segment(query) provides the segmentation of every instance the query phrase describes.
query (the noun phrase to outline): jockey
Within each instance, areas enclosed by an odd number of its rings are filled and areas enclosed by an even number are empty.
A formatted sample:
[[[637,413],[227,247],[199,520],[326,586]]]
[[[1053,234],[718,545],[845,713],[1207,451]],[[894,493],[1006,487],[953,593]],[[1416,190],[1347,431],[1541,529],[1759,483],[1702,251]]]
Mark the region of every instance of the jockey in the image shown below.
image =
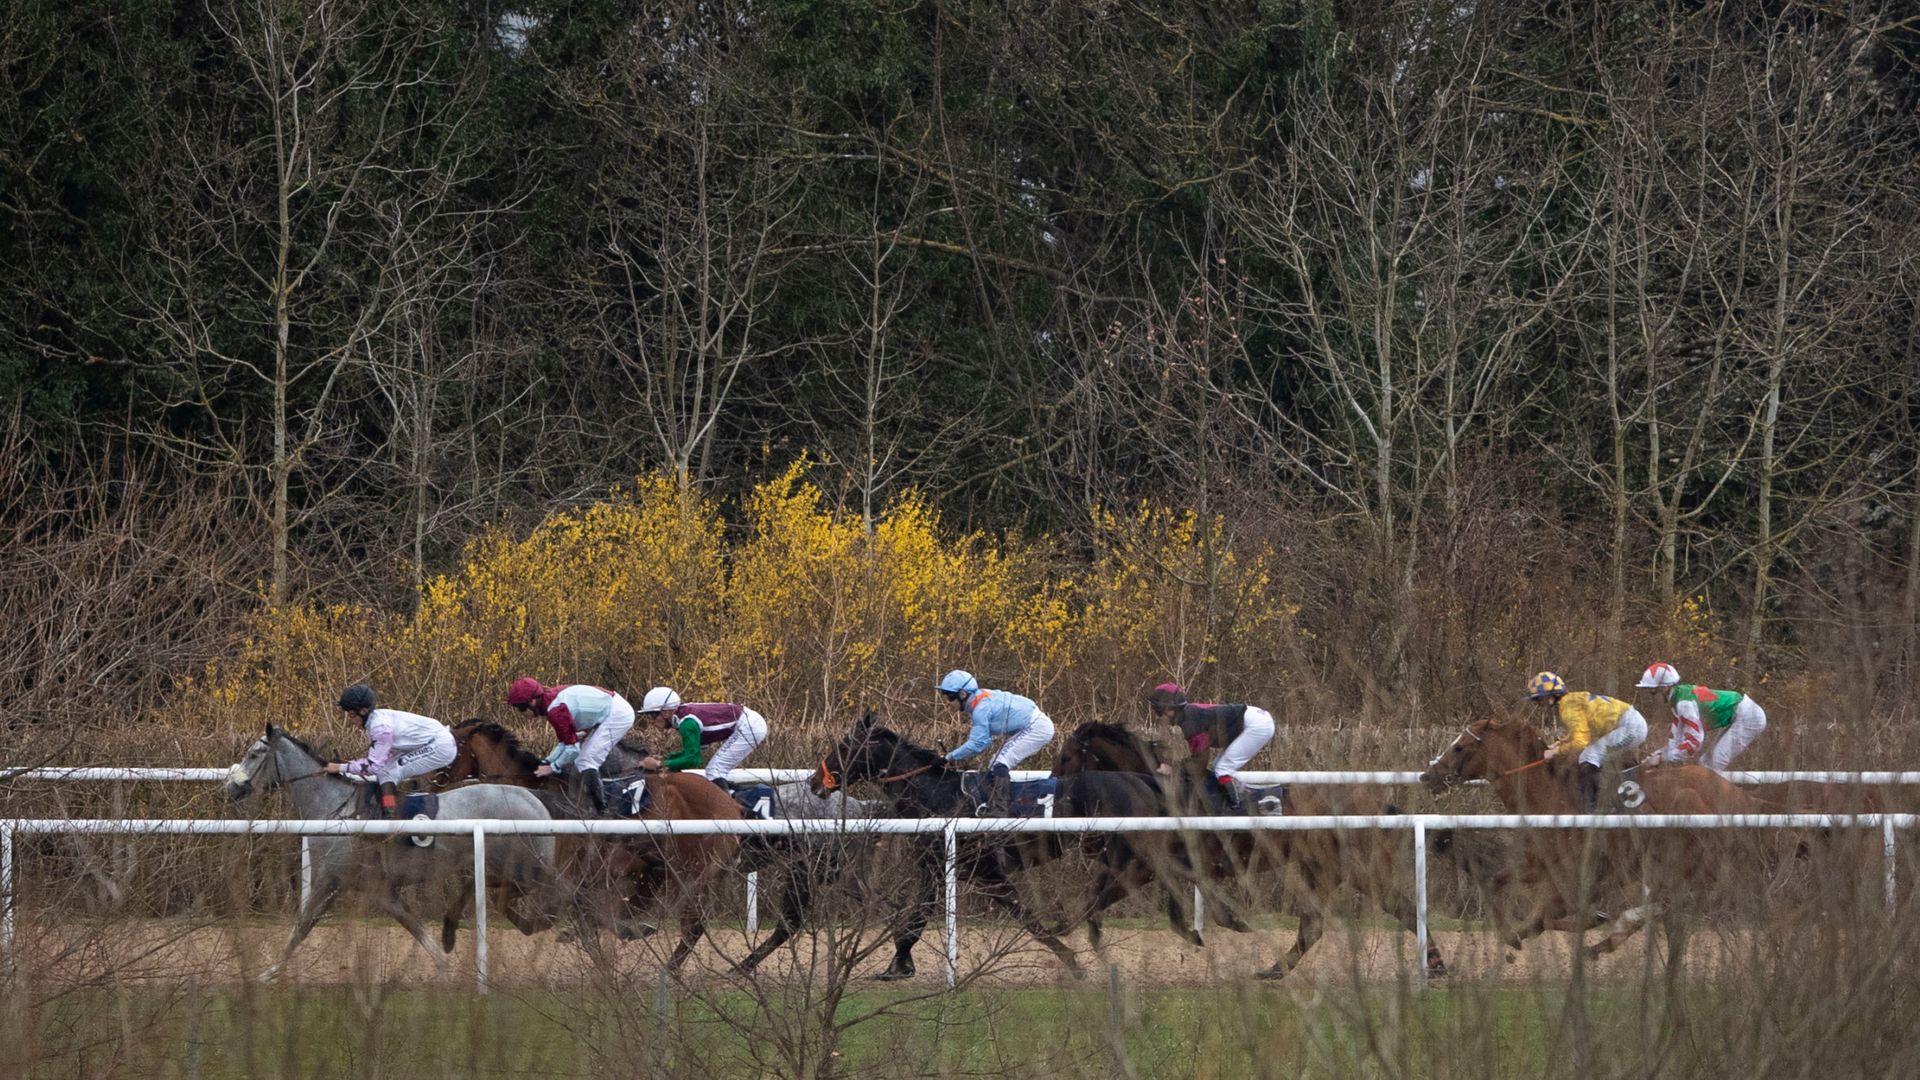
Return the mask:
[[[1678,670],[1667,662],[1656,662],[1644,671],[1637,688],[1669,688],[1666,695],[1673,717],[1670,739],[1665,747],[1648,755],[1648,763],[1677,763],[1687,761],[1703,750],[1703,743],[1711,741],[1699,763],[1724,775],[1732,762],[1766,727],[1766,713],[1752,698],[1739,692],[1715,690],[1697,684],[1681,684]]]
[[[640,713],[658,716],[662,726],[680,734],[681,748],[663,760],[650,755],[642,764],[647,768],[694,772],[727,790],[727,778],[768,735],[767,723],[762,715],[742,705],[718,703],[683,703],[681,697],[671,688],[657,685],[644,696]],[[710,762],[702,769],[702,746],[720,742]]]
[[[535,774],[544,777],[573,766],[574,782],[583,788],[596,814],[603,814],[606,808],[599,772],[610,751],[633,726],[635,715],[632,705],[620,695],[609,690],[585,684],[545,687],[533,678],[523,677],[512,682],[506,702],[519,712],[539,712],[555,731],[558,741]]]
[[[393,709],[376,708],[373,690],[362,683],[348,687],[339,697],[338,708],[361,723],[371,743],[366,755],[349,762],[330,762],[323,767],[325,773],[372,778],[378,784],[380,817],[393,817],[397,811],[399,782],[450,766],[456,755],[456,744],[450,728],[433,718]]]
[[[1181,730],[1193,755],[1203,758],[1214,745],[1223,748],[1212,766],[1212,772],[1229,807],[1238,812],[1243,807],[1240,792],[1234,777],[1275,735],[1275,721],[1265,709],[1243,704],[1229,705],[1193,704],[1180,685],[1164,682],[1153,689],[1146,700],[1155,718],[1175,725]]]
[[[1527,696],[1557,716],[1566,728],[1566,735],[1545,752],[1546,761],[1571,752],[1579,755],[1578,785],[1588,812],[1597,808],[1601,771],[1609,756],[1628,752],[1643,743],[1648,732],[1645,718],[1627,702],[1590,692],[1568,692],[1561,677],[1551,672],[1541,672],[1530,680]]]
[[[967,760],[987,748],[993,735],[1008,736],[991,760],[989,800],[983,816],[1006,817],[1011,815],[1011,769],[1048,744],[1056,733],[1053,722],[1031,699],[1004,691],[983,690],[972,674],[958,669],[949,672],[934,688],[971,720],[969,739],[946,755],[948,762]]]

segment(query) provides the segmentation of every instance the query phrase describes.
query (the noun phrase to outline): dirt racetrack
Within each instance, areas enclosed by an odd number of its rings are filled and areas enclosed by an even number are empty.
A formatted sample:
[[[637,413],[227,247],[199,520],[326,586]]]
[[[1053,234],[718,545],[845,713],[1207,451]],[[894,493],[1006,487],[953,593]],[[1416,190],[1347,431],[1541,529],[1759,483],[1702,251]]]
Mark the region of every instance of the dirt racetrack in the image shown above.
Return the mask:
[[[23,919],[17,931],[15,958],[19,971],[43,987],[128,982],[221,984],[249,979],[271,963],[286,940],[288,926],[260,920],[220,925],[168,920],[45,923]],[[390,922],[349,918],[320,925],[296,954],[281,981],[298,985],[364,984],[473,986],[475,936],[464,926],[452,960],[440,969],[405,931]],[[1093,952],[1082,933],[1068,939],[1083,967],[1091,971],[1118,963],[1122,978],[1134,986],[1176,988],[1246,980],[1275,961],[1294,941],[1291,928],[1241,934],[1211,929],[1204,950],[1162,928],[1108,930],[1104,957]],[[508,927],[489,930],[489,974],[495,987],[566,988],[611,977],[651,982],[673,938],[669,933],[630,943],[606,938],[605,967],[598,968],[582,950],[547,933],[529,938]],[[1335,925],[1286,982],[1332,986],[1403,979],[1412,970],[1413,936],[1374,925],[1350,929]],[[1549,932],[1511,960],[1490,931],[1436,932],[1453,981],[1560,982],[1568,976],[1573,960],[1569,935]],[[1072,978],[1050,953],[1012,927],[989,923],[962,924],[959,955],[960,973],[982,985],[1015,987],[1071,984]],[[690,979],[718,986],[735,977],[726,968],[746,951],[746,933],[736,927],[720,929],[699,947],[688,967]],[[1702,930],[1688,936],[1687,965],[1693,975],[1708,976],[1732,950],[1751,948],[1752,933]],[[1650,965],[1663,966],[1664,944],[1636,937],[1615,954],[1590,965],[1595,978],[1639,979]],[[936,924],[915,952],[919,973],[910,985],[937,986],[944,977],[944,939]],[[796,966],[807,967],[826,934],[777,952],[761,970],[773,979],[794,978]],[[892,950],[880,945],[855,966],[863,976],[883,970]]]

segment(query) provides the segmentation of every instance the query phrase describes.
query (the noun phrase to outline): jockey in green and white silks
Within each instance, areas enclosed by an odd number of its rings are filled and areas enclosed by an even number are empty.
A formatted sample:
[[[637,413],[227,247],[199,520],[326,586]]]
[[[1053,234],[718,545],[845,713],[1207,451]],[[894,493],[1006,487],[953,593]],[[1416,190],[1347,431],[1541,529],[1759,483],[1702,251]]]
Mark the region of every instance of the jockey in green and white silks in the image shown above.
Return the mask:
[[[1677,669],[1667,662],[1657,662],[1646,668],[1636,687],[1665,689],[1673,720],[1668,744],[1647,757],[1650,762],[1679,763],[1699,758],[1699,764],[1724,774],[1734,761],[1766,727],[1766,712],[1749,696],[1735,691],[1717,690],[1695,684],[1682,684]]]

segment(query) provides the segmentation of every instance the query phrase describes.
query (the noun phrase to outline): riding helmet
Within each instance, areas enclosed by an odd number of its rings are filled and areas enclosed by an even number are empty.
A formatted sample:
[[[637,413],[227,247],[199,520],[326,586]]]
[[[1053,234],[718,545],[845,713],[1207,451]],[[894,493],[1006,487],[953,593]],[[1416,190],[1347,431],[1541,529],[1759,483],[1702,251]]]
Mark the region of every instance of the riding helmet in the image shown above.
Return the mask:
[[[1152,690],[1147,699],[1148,706],[1157,710],[1178,708],[1189,704],[1189,696],[1179,685],[1170,682],[1158,685]]]
[[[506,700],[507,704],[517,709],[531,704],[544,693],[545,689],[538,680],[530,677],[517,678],[511,685]]]
[[[375,697],[371,688],[364,684],[355,684],[346,688],[339,697],[338,708],[348,711],[358,711],[364,709],[373,709],[375,705]]]
[[[1552,696],[1562,695],[1566,693],[1565,681],[1554,672],[1540,672],[1531,679],[1528,686],[1528,698],[1536,700]]]
[[[978,691],[979,685],[975,677],[965,670],[956,669],[949,672],[936,686],[936,690],[951,697],[957,697]]]
[[[1657,688],[1677,685],[1680,677],[1676,667],[1666,662],[1656,662],[1647,668],[1636,685],[1637,688]]]
[[[639,712],[649,714],[677,708],[682,704],[682,699],[677,692],[667,686],[656,686],[649,690],[643,699]]]

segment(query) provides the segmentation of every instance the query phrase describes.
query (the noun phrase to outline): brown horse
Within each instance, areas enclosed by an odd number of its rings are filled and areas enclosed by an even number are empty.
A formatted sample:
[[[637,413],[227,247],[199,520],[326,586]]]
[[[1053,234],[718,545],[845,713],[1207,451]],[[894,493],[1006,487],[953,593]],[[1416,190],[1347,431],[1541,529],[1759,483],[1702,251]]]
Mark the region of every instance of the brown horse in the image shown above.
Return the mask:
[[[1292,949],[1259,977],[1278,980],[1291,971],[1323,934],[1326,914],[1344,888],[1375,900],[1411,933],[1416,929],[1416,903],[1396,868],[1401,841],[1397,836],[1362,829],[1203,834],[1195,839],[1194,867],[1221,881],[1295,868],[1305,889],[1306,903],[1298,905],[1298,933]],[[1052,773],[1060,777],[1092,771],[1154,773],[1160,762],[1156,747],[1118,724],[1084,723],[1066,739]],[[1304,793],[1290,787],[1281,792],[1281,813],[1290,816],[1398,813],[1385,799],[1318,792]],[[1205,796],[1206,762],[1189,756],[1162,781],[1172,813],[1218,813],[1216,804]],[[1446,969],[1438,948],[1429,943],[1426,960],[1430,977],[1445,976]]]
[[[1607,938],[1587,951],[1595,956],[1612,951],[1655,915],[1666,917],[1671,943],[1677,940],[1668,898],[1680,889],[1701,887],[1728,865],[1741,838],[1700,832],[1664,830],[1606,830],[1585,838],[1565,830],[1530,830],[1523,836],[1521,865],[1512,883],[1529,899],[1529,915],[1518,928],[1509,924],[1503,905],[1493,905],[1502,939],[1513,949],[1549,928],[1578,934],[1607,920],[1602,906],[1625,907]],[[1509,813],[1584,814],[1572,759],[1546,759],[1546,739],[1532,722],[1488,719],[1470,725],[1432,761],[1420,778],[1430,791],[1442,792],[1468,780],[1486,780]],[[1667,814],[1724,814],[1773,812],[1718,774],[1697,765],[1643,767],[1615,793],[1632,801],[1637,812]]]
[[[734,859],[742,839],[736,835],[634,836],[610,844],[588,837],[562,837],[557,857],[570,881],[609,879],[621,882],[625,912],[639,912],[657,900],[680,908],[681,937],[667,964],[673,970],[682,966],[706,928],[699,903],[688,901],[702,892]],[[522,747],[515,736],[501,725],[476,719],[455,726],[456,760],[433,781],[437,789],[474,777],[530,788],[547,803],[555,818],[582,816],[562,774],[534,775],[542,760]],[[745,816],[737,802],[702,776],[672,772],[647,775],[651,804],[639,817],[644,820],[740,820]],[[591,914],[582,892],[575,897],[585,933],[597,937],[603,922]],[[621,937],[634,937],[647,931],[617,920],[615,928]],[[636,763],[644,752],[623,747],[621,760]],[[443,928],[443,937],[451,940],[452,924]],[[607,763],[616,769],[620,766],[611,754]]]

